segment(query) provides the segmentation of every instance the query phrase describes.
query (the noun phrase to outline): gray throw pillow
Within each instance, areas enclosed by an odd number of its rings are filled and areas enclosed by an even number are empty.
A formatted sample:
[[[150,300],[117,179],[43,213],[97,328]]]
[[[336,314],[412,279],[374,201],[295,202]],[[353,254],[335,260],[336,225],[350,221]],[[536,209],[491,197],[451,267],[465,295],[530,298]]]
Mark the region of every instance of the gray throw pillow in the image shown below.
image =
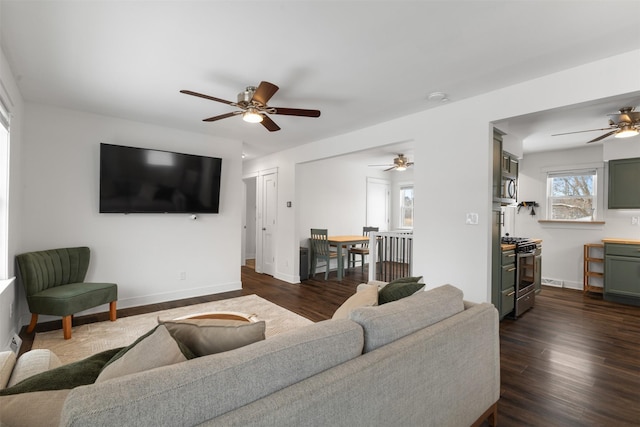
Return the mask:
[[[183,353],[180,346],[172,337],[165,326],[159,325],[149,333],[141,337],[133,344],[114,356],[102,370],[96,380],[96,383],[123,376],[185,361],[188,360]]]

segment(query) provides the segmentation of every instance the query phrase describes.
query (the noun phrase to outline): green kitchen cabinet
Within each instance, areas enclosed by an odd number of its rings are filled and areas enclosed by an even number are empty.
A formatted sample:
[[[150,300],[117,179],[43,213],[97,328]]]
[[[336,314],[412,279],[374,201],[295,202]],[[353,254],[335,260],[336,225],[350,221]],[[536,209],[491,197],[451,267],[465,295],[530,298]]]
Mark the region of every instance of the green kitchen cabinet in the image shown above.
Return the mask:
[[[629,159],[610,160],[609,165],[608,209],[640,209],[640,158],[631,158]]]
[[[515,304],[515,293],[516,271],[516,254],[514,249],[502,250],[501,257],[501,269],[500,308],[499,306],[500,319],[503,319],[505,316],[513,311]]]
[[[605,243],[604,272],[604,298],[616,302],[620,302],[629,304],[640,305],[640,244],[629,244]]]

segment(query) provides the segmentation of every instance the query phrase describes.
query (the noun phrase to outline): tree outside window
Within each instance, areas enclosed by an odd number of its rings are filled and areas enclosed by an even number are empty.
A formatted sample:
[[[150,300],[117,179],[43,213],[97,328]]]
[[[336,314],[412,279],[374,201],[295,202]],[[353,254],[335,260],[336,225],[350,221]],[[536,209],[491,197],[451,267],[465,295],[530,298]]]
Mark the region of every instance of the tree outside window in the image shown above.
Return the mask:
[[[413,210],[414,200],[414,193],[413,186],[404,186],[400,188],[400,228],[413,228],[413,220],[414,214]]]
[[[547,181],[548,183],[547,198],[548,205],[548,218],[552,220],[585,221],[594,221],[596,212],[596,189],[597,175],[596,170],[581,170],[579,171],[570,171],[549,173]]]

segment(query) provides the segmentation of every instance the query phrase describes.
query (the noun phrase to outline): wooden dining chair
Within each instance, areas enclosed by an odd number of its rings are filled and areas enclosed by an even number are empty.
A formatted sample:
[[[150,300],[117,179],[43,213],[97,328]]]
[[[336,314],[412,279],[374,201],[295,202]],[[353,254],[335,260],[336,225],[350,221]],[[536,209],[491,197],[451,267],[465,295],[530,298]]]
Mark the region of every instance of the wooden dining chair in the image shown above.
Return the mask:
[[[365,256],[369,254],[369,243],[362,243],[364,244],[351,247],[348,251],[348,260],[350,267],[355,268],[356,256],[360,255],[361,259],[361,269],[364,274]],[[380,227],[372,227],[364,226],[363,229],[363,236],[369,236],[371,232],[378,232]]]
[[[337,253],[331,250],[328,240],[328,229],[316,229],[312,228],[310,231],[311,236],[310,240],[311,246],[311,260],[310,277],[315,277],[318,260],[324,261],[326,265],[325,276],[325,280],[327,280],[329,272],[331,259],[337,259]]]

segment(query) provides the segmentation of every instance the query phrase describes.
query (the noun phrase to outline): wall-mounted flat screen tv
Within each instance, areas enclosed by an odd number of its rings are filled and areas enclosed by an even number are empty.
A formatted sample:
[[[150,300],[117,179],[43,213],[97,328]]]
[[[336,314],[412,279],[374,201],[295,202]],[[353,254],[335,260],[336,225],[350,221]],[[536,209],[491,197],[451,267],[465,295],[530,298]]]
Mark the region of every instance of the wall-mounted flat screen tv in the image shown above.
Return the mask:
[[[100,143],[100,184],[99,209],[100,213],[219,213],[221,166],[222,158],[200,156],[173,152],[122,146]]]

